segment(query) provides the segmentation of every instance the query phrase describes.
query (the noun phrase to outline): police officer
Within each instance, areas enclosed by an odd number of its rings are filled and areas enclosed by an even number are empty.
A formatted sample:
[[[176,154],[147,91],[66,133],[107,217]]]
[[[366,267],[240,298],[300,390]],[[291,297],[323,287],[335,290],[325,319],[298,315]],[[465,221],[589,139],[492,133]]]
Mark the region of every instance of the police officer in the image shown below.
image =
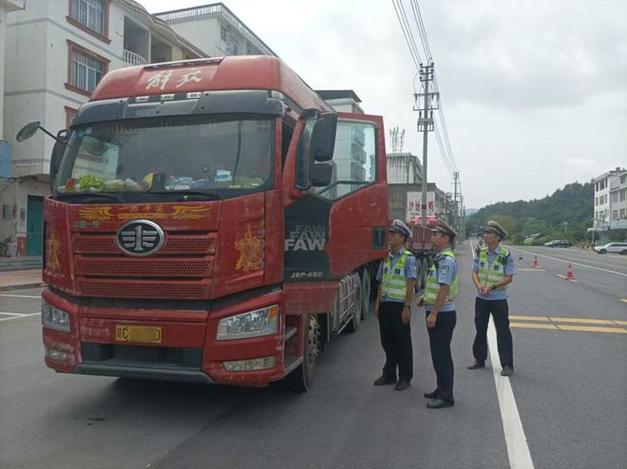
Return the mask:
[[[513,275],[517,274],[513,259],[509,251],[500,245],[500,241],[507,237],[507,232],[496,221],[489,221],[483,235],[484,245],[477,248],[477,254],[474,260],[472,272],[472,279],[478,293],[475,302],[475,316],[476,334],[473,345],[474,363],[467,368],[473,370],[485,367],[485,362],[487,358],[487,330],[490,313],[493,317],[496,329],[498,350],[502,368],[501,375],[510,376],[513,372],[513,350],[512,337],[509,325],[507,294],[507,287],[512,281]]]
[[[453,249],[456,233],[444,220],[438,220],[436,225],[432,230],[432,244],[436,254],[433,264],[428,273],[424,294],[419,305],[424,304],[426,311],[426,322],[428,330],[432,360],[437,379],[437,387],[433,392],[423,394],[428,399],[426,407],[434,409],[454,406],[453,384],[454,378],[454,367],[450,346],[454,328],[456,324],[456,313],[454,299],[457,295],[459,287],[456,258]]]
[[[373,384],[377,386],[396,383],[395,390],[400,391],[406,389],[410,384],[413,374],[413,354],[410,324],[410,310],[414,295],[417,275],[416,266],[416,259],[410,251],[403,247],[411,235],[411,231],[402,221],[395,219],[389,229],[389,236],[390,252],[387,258],[381,263],[376,278],[380,282],[375,307],[375,312],[379,321],[381,343],[385,353],[386,359],[382,374]],[[397,383],[397,367],[399,379]]]

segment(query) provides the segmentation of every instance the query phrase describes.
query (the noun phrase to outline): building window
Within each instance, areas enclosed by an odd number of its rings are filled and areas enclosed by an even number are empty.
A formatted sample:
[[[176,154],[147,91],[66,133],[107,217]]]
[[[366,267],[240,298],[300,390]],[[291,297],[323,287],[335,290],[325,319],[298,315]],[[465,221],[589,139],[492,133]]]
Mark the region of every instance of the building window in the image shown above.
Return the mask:
[[[77,112],[78,111],[77,109],[66,106],[65,106],[66,126],[68,129],[70,125],[74,116]]]
[[[627,210],[623,208],[621,208],[620,211],[620,218],[623,219],[627,219]]]
[[[67,19],[70,23],[108,43],[109,43],[108,32],[109,0],[69,0],[69,15]]]
[[[612,213],[612,220],[616,221],[616,220],[620,219],[618,217],[618,210],[613,210]]]
[[[621,175],[620,178],[620,184],[624,184],[627,180],[627,175]]]
[[[107,71],[109,60],[106,59],[68,40],[68,48],[69,52],[68,63],[68,81],[65,88],[87,95],[91,94],[101,79]]]
[[[619,193],[617,192],[615,192],[611,194],[611,197],[612,203],[618,202],[618,197]]]
[[[627,189],[624,189],[620,191],[620,201],[625,201],[627,197]]]

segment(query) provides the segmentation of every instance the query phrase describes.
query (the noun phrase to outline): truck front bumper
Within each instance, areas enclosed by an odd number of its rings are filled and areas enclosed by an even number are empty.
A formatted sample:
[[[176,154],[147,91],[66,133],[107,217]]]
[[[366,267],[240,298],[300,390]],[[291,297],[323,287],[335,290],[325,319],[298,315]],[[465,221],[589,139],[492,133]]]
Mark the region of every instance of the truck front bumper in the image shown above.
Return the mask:
[[[247,386],[264,386],[285,376],[285,369],[283,345],[284,323],[282,291],[277,291],[222,307],[211,312],[199,310],[123,309],[80,306],[48,289],[42,295],[43,300],[50,305],[68,313],[70,320],[70,332],[64,332],[43,327],[43,341],[46,351],[45,364],[58,372],[82,374]],[[216,340],[219,319],[272,305],[279,304],[280,318],[278,330],[275,334],[245,339]],[[120,328],[127,327],[143,333],[136,337],[120,335]]]

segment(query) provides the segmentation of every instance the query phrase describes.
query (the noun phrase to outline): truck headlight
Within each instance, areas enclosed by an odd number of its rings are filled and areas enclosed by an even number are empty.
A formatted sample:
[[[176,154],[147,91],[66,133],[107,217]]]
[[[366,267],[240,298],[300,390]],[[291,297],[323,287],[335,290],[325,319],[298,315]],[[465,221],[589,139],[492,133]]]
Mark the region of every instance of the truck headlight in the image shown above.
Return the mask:
[[[218,325],[217,336],[217,340],[227,340],[256,337],[274,334],[278,331],[279,317],[279,310],[278,305],[273,305],[268,307],[256,310],[221,319]]]
[[[41,317],[43,326],[52,329],[65,332],[70,332],[70,321],[69,314],[48,304],[44,301],[42,301],[42,312]]]

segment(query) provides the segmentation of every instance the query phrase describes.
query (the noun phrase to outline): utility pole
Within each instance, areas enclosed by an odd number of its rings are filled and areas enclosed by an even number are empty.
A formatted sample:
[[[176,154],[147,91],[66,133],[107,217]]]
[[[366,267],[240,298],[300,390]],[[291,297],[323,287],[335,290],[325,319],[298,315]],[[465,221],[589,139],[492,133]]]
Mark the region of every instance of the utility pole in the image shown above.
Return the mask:
[[[427,190],[427,163],[428,141],[428,132],[434,131],[433,110],[439,108],[439,93],[435,92],[429,92],[429,84],[433,81],[434,73],[434,64],[431,62],[426,65],[420,64],[420,72],[419,70],[420,81],[423,85],[423,93],[414,94],[415,102],[414,110],[419,112],[419,117],[417,121],[417,132],[423,131],[423,170],[422,191],[421,214],[421,225],[426,226]],[[422,109],[419,106],[419,98],[423,98]]]
[[[459,175],[459,172],[454,172],[453,177],[454,175],[454,192],[453,207],[454,219],[452,220],[453,224],[453,225],[458,233],[459,233],[459,226],[458,221],[459,217],[457,197],[458,197],[457,187]]]

